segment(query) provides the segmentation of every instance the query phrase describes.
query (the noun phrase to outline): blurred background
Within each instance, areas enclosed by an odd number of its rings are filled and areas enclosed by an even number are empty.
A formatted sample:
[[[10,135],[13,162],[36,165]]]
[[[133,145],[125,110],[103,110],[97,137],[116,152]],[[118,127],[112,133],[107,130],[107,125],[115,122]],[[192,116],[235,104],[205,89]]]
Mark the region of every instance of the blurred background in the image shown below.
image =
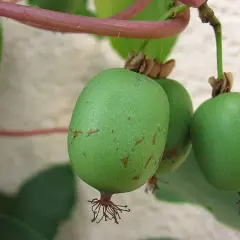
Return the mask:
[[[63,34],[44,31],[20,24],[5,18],[2,21],[4,28],[4,39],[3,58],[0,73],[0,129],[25,129],[49,127],[67,127],[77,98],[85,83],[96,74],[104,69],[123,66],[123,61],[110,46],[107,40],[100,41],[93,36],[85,34]],[[131,212],[123,214],[119,225],[109,222],[103,222],[99,224],[91,223],[92,214],[87,200],[98,197],[98,192],[89,186],[77,179],[78,195],[72,218],[61,225],[56,236],[56,240],[94,240],[117,239],[134,240],[165,236],[170,236],[186,240],[200,240],[240,239],[240,233],[223,225],[215,220],[212,215],[202,208],[186,204],[172,204],[156,200],[153,196],[145,194],[143,188],[130,193],[117,195],[112,199],[117,203],[127,205],[131,208]],[[11,194],[15,193],[23,182],[34,174],[57,163],[68,163],[66,134],[55,135],[17,138],[0,137],[0,153],[1,157],[0,174],[0,190]],[[211,27],[201,23],[196,10],[192,10],[191,22],[186,30],[179,39],[169,58],[176,58],[177,65],[171,76],[181,82],[191,94],[195,108],[206,99],[210,97],[211,89],[207,81],[210,76],[216,76],[216,65],[214,37]],[[225,1],[212,0],[208,2],[223,23],[224,70],[233,72],[235,81],[233,90],[240,91],[240,71],[239,64],[240,34],[238,30],[240,23],[238,2],[233,0]]]

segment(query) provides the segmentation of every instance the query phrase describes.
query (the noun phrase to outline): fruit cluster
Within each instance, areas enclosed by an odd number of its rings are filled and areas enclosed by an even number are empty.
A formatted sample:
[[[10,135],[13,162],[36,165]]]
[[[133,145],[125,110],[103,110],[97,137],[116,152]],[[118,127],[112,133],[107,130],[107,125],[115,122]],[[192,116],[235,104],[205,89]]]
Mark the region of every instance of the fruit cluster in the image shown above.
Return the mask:
[[[212,185],[222,190],[240,191],[240,162],[238,158],[240,151],[238,144],[240,140],[240,93],[224,93],[206,101],[194,112],[190,95],[180,83],[166,77],[172,70],[174,61],[169,61],[164,65],[151,60],[142,55],[135,56],[131,54],[124,67],[104,70],[89,81],[81,92],[74,109],[68,132],[68,151],[73,168],[82,180],[100,192],[100,198],[91,200],[94,217],[91,221],[97,221],[113,219],[117,224],[123,211],[130,211],[126,206],[116,205],[111,200],[113,194],[129,192],[139,188],[148,182],[146,190],[155,191],[157,174],[164,174],[178,169],[187,158],[192,147],[200,167],[206,178]]]

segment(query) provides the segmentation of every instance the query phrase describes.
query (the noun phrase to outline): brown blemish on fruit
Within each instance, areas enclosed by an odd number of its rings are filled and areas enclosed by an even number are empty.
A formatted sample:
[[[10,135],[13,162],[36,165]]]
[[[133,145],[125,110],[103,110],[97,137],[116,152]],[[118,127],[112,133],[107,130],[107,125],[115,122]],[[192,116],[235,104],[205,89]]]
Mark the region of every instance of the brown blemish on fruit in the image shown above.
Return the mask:
[[[73,130],[71,127],[70,130],[73,134],[73,136],[74,138],[78,136],[78,135],[84,133],[80,130]]]
[[[152,139],[152,144],[155,145],[156,143],[156,135],[158,134],[155,134]]]
[[[145,165],[145,168],[147,168],[148,164],[149,164],[153,157],[154,156],[150,156],[147,161]]]
[[[138,176],[136,176],[131,179],[133,180],[137,180],[141,177]]]
[[[177,148],[173,147],[175,148],[173,148],[168,151],[164,153],[163,160],[167,160],[165,159],[169,158],[173,157],[177,155]]]
[[[143,137],[135,142],[135,145],[137,145],[141,143],[144,139],[144,135]]]
[[[80,130],[73,130],[71,127],[70,130],[73,134],[71,143],[72,145],[72,142],[78,135],[84,133]]]
[[[127,166],[129,157],[128,156],[126,157],[122,160],[123,164],[123,165],[126,169]]]
[[[126,118],[130,121],[131,119],[131,117]]]
[[[96,129],[94,130],[90,129],[87,133],[87,136],[91,136],[93,134],[98,132],[99,130],[100,129]]]

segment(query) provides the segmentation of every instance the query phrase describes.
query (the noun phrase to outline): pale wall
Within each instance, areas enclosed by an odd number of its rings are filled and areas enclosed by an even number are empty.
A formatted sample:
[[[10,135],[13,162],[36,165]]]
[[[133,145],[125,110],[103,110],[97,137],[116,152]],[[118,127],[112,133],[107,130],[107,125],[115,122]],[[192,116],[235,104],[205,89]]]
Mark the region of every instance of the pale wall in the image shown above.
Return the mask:
[[[122,61],[109,46],[107,42],[97,42],[93,37],[85,35],[62,35],[38,30],[4,19],[4,55],[0,77],[0,128],[31,128],[67,126],[77,97],[84,84],[89,78],[103,69],[116,66],[122,66]],[[190,206],[182,206],[161,203],[144,194],[142,189],[126,194],[115,196],[115,200],[129,205],[133,211],[124,215],[120,225],[115,225],[109,222],[98,225],[90,223],[90,210],[86,200],[96,196],[96,191],[84,184],[79,182],[79,193],[81,200],[78,205],[74,218],[63,226],[58,235],[57,240],[76,239],[87,240],[123,239],[128,240],[161,235],[178,236],[182,239],[191,240],[210,239],[222,240],[229,239],[236,240],[240,238],[240,232],[236,232],[218,223],[204,210]],[[172,76],[178,79],[185,85],[192,95],[195,106],[199,105],[204,99],[210,96],[210,88],[207,82],[207,78],[216,73],[214,38],[211,28],[206,25],[201,24],[195,11],[193,11],[191,23],[180,39],[172,55],[177,61],[177,66]],[[0,177],[0,188],[11,192],[16,190],[20,183],[34,172],[51,164],[67,161],[66,135],[58,136],[38,137],[17,139],[1,138],[0,143],[1,160]],[[209,1],[215,8],[217,14],[222,16],[224,35],[224,60],[225,70],[233,72],[237,81],[240,75],[239,63],[240,31],[236,30],[240,27],[238,1],[233,0],[223,1]],[[239,90],[240,82],[236,82],[235,89]]]

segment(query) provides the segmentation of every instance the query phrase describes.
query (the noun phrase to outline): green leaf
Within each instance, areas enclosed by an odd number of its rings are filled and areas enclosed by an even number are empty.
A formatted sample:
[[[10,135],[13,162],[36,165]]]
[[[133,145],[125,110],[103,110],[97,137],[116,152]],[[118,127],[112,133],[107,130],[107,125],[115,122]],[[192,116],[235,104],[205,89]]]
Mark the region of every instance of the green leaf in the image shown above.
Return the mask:
[[[11,196],[5,193],[1,192],[0,193],[0,214],[8,214],[11,210],[15,200],[15,196]]]
[[[52,167],[37,174],[23,184],[16,198],[15,204],[12,210],[12,216],[24,222],[48,239],[52,239],[55,235],[60,224],[71,216],[76,200],[76,187],[75,176],[70,165],[69,164],[65,164]]]
[[[29,5],[39,7],[39,8],[51,10],[59,12],[73,13],[77,8],[80,3],[80,0],[29,0],[27,1]]]
[[[145,50],[145,54],[150,57],[155,58],[163,62],[166,60],[177,40],[177,36],[174,36],[170,38],[160,39],[154,39],[150,41]],[[135,20],[147,20],[151,21],[158,20],[161,15],[171,8],[172,4],[172,0],[161,0],[163,1],[156,0],[152,0],[152,2],[141,12],[132,19]],[[103,5],[101,0],[95,0],[95,4],[97,12],[98,17],[104,18],[105,17],[109,17],[125,9],[131,5],[135,0],[105,0]],[[112,46],[115,50],[122,58],[127,59],[128,54],[131,50],[138,51],[140,47],[144,40],[138,39],[127,39],[125,38],[109,37]]]
[[[26,225],[15,219],[12,219],[8,217],[1,215],[0,216],[0,239],[3,240],[46,240],[46,238],[45,238],[37,233],[37,232]]]
[[[240,197],[237,193],[220,191],[208,183],[201,171],[195,159],[193,152],[191,152],[188,159],[186,161],[179,169],[172,173],[157,176],[159,180],[157,184],[158,184],[159,189],[156,193],[156,197],[162,200],[172,202],[185,202],[198,205],[203,207],[209,211],[214,215],[217,220],[231,227],[240,230],[240,217],[238,213],[239,207],[236,203],[239,201]]]

